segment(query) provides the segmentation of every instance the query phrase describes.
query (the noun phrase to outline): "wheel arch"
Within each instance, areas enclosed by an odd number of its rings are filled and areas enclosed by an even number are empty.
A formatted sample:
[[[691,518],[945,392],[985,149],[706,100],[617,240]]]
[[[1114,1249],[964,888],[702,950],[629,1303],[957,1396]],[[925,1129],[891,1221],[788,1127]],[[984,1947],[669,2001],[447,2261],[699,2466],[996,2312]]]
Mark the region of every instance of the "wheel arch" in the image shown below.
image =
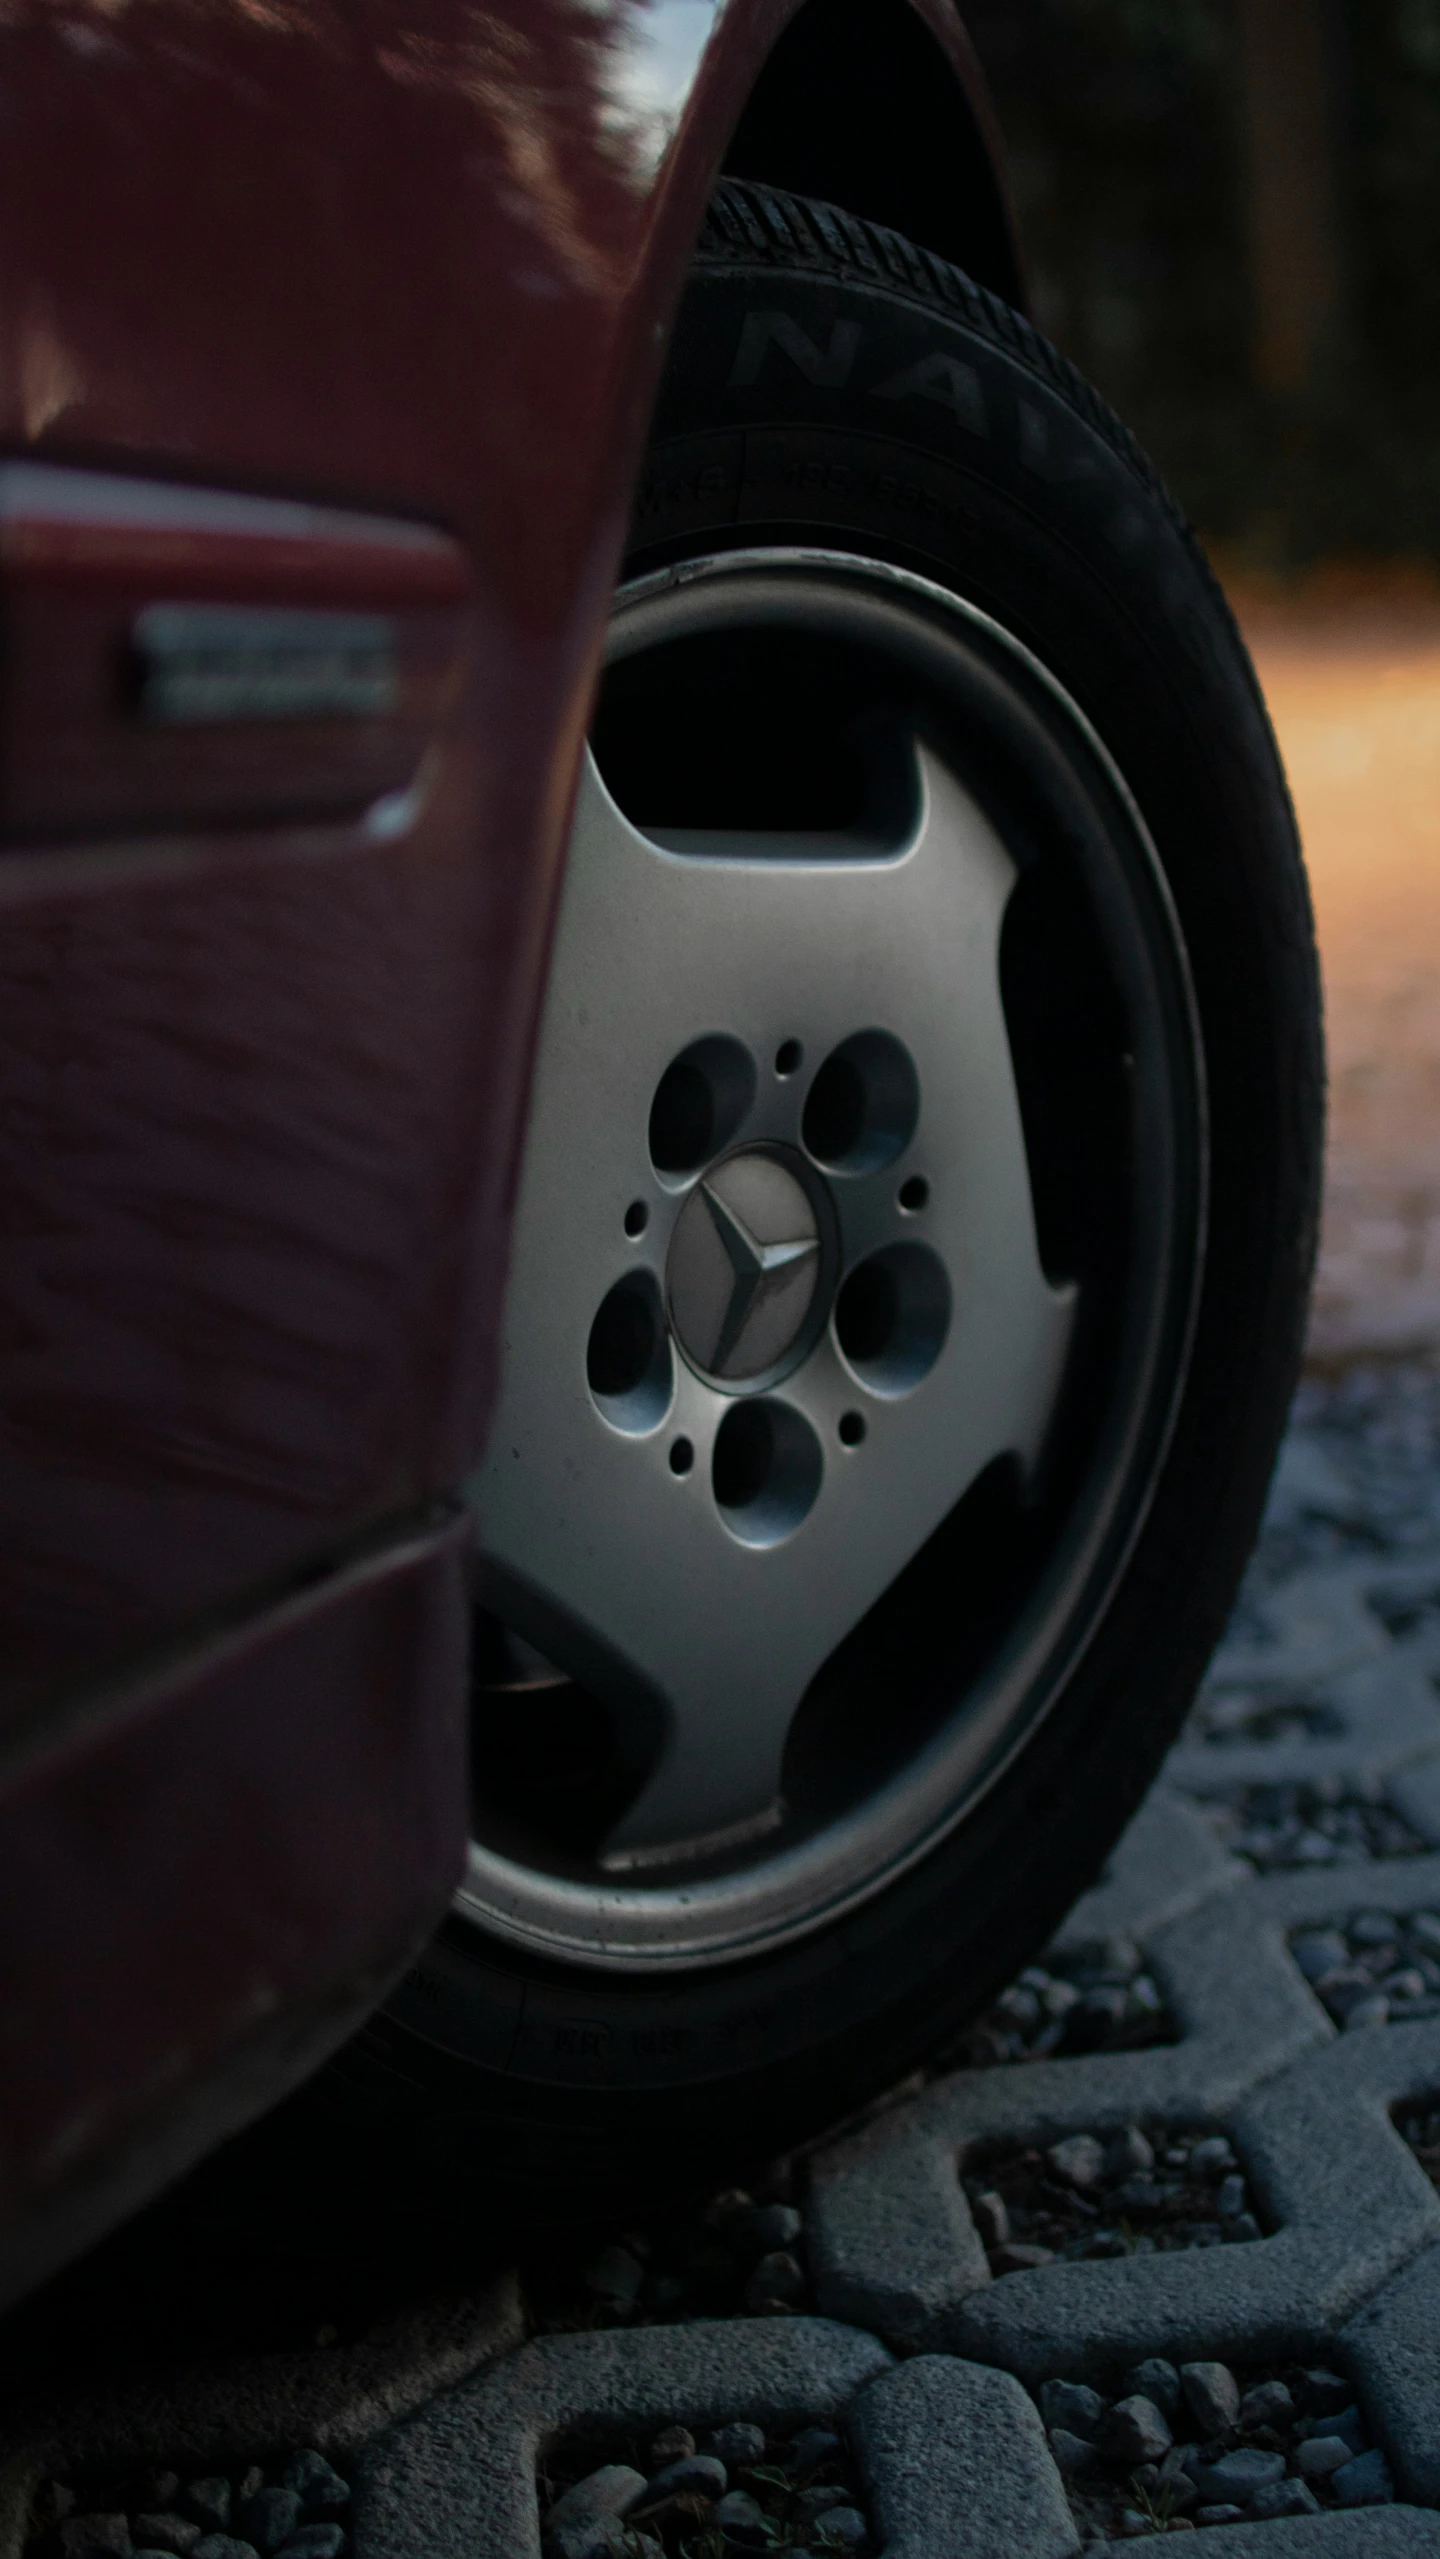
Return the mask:
[[[1026,280],[999,134],[980,65],[959,19],[943,0],[802,0],[760,68],[724,156],[722,173],[771,184],[897,229],[911,240],[944,256],[1019,308],[1027,306]]]

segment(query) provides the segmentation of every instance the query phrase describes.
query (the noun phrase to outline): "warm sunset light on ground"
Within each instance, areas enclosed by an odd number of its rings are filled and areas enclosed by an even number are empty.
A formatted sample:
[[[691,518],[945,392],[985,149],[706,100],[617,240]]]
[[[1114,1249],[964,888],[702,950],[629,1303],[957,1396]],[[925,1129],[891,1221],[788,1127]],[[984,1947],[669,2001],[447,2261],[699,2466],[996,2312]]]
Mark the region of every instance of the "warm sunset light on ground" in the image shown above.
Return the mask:
[[[1288,597],[1242,585],[1234,597],[1267,694],[1293,789],[1311,879],[1325,980],[1330,1071],[1330,1123],[1326,1218],[1311,1343],[1319,1358],[1440,1346],[1440,590],[1418,578],[1383,581],[1328,570]]]

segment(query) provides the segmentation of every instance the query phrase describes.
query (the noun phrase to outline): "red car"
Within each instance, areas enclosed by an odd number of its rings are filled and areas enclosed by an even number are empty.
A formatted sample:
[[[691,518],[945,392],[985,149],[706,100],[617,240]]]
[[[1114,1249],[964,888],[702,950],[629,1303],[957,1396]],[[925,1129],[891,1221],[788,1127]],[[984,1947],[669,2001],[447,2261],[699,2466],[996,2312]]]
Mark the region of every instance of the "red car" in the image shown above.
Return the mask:
[[[446,2109],[502,2160],[543,2176],[775,2146],[845,2113],[978,2012],[1094,1874],[1174,1734],[1236,1590],[1295,1375],[1317,1207],[1321,1069],[1310,917],[1284,785],[1252,672],[1195,542],[1125,430],[1031,328],[982,83],[947,0],[404,0],[19,2],[0,37],[3,668],[0,1921],[0,2201],[5,2289],[18,2291],[315,2067],[384,2000],[346,2066],[389,2104]]]

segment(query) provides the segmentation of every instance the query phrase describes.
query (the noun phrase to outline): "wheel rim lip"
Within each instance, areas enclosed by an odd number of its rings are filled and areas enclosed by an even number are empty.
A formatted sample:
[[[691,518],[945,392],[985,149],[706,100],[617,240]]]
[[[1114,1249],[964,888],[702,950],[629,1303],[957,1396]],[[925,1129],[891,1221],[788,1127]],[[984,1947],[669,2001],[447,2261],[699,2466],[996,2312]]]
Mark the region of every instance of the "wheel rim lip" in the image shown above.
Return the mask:
[[[1022,1610],[1023,1641],[1009,1636],[934,1738],[861,1803],[775,1855],[720,1876],[637,1887],[628,1877],[580,1882],[531,1868],[471,1838],[465,1876],[452,1904],[455,1917],[531,1955],[605,1973],[639,1975],[707,1969],[795,1944],[875,1898],[935,1850],[998,1782],[1076,1671],[1143,1530],[1173,1435],[1188,1373],[1205,1268],[1208,1144],[1204,1050],[1188,957],[1170,887],[1148,827],[1119,766],[1085,712],[1034,652],[985,610],[915,572],[865,554],[805,545],[775,545],[718,552],[652,573],[619,590],[607,663],[654,645],[654,608],[716,579],[819,579],[865,589],[981,639],[1040,689],[1099,769],[1121,809],[1143,861],[1182,1011],[1195,1160],[1188,1209],[1189,1284],[1179,1313],[1170,1392],[1160,1397],[1153,1374],[1159,1343],[1142,1348],[1118,1436],[1112,1400],[1057,1547]],[[929,1818],[915,1819],[914,1805],[928,1778],[945,1801]],[[1151,1441],[1142,1481],[1132,1481],[1137,1443]],[[1173,1273],[1163,1312],[1173,1323],[1178,1281]],[[1104,1491],[1086,1498],[1094,1476],[1103,1475]],[[944,1765],[964,1761],[947,1782]]]

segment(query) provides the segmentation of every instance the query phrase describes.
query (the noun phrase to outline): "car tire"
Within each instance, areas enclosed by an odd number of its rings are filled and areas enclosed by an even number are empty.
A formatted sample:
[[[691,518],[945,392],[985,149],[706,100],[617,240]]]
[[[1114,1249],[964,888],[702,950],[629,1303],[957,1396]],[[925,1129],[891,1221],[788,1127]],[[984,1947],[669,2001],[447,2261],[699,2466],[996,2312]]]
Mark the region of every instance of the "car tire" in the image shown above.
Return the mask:
[[[608,800],[678,868],[737,827],[797,870],[810,847],[841,844],[811,937],[818,955],[867,827],[880,870],[910,826],[895,732],[923,739],[1016,867],[998,962],[1041,1260],[1074,1315],[1035,1463],[989,1467],[826,1659],[788,1741],[814,1890],[760,1905],[783,1848],[751,1835],[699,1858],[695,1896],[749,1917],[645,1933],[646,1910],[684,1906],[665,1865],[594,1866],[590,1902],[567,1939],[560,1892],[507,1902],[494,1877],[523,1867],[515,1813],[551,1785],[561,1881],[584,1899],[583,1805],[616,1786],[604,1825],[654,1759],[657,1728],[561,1610],[547,1621],[522,1519],[477,1590],[476,1837],[498,1801],[511,1827],[346,2067],[403,2108],[444,2109],[491,2161],[571,2196],[734,2168],[843,2118],[951,2039],[1042,1946],[1135,1812],[1186,1712],[1244,1571],[1298,1367],[1316,1227],[1323,1125],[1319,1001],[1309,904],[1284,780],[1252,668],[1199,547],[1132,437],[1024,319],[939,259],[871,223],[755,185],[723,182],[708,215],[664,372],[593,741]],[[897,1320],[890,1278],[852,1316],[844,1358],[873,1453],[907,1389],[866,1370],[867,1325]],[[727,1144],[724,1066],[707,1050],[709,1136],[653,1192],[657,1221]],[[844,1148],[820,1112],[784,1160],[819,1193]],[[856,1570],[906,1492],[879,1462]],[[591,1401],[641,1392],[622,1324]],[[853,1032],[868,1037],[880,937],[854,960]],[[825,1863],[814,1843],[871,1821],[869,1860]],[[675,1314],[673,1267],[655,1265],[647,1357]],[[705,1517],[727,1490],[717,1460],[677,1494]],[[664,1380],[634,1428],[637,1451],[666,1442]],[[875,1051],[850,1116],[891,1108]],[[685,1615],[700,1593],[679,1571],[653,1605]],[[524,1366],[527,1314],[514,1300],[507,1359]],[[696,1046],[729,1036],[698,995]],[[807,1007],[804,939],[794,943],[794,1013]],[[622,1244],[586,1284],[598,1308]],[[974,1737],[1008,1678],[1009,1715]],[[1055,1598],[1085,1528],[1084,1570]],[[918,1766],[951,1771],[922,1801]],[[759,937],[766,884],[747,871]],[[825,1485],[851,1461],[827,1441]],[[613,1763],[592,1761],[598,1710]],[[877,1831],[878,1803],[910,1809]]]

